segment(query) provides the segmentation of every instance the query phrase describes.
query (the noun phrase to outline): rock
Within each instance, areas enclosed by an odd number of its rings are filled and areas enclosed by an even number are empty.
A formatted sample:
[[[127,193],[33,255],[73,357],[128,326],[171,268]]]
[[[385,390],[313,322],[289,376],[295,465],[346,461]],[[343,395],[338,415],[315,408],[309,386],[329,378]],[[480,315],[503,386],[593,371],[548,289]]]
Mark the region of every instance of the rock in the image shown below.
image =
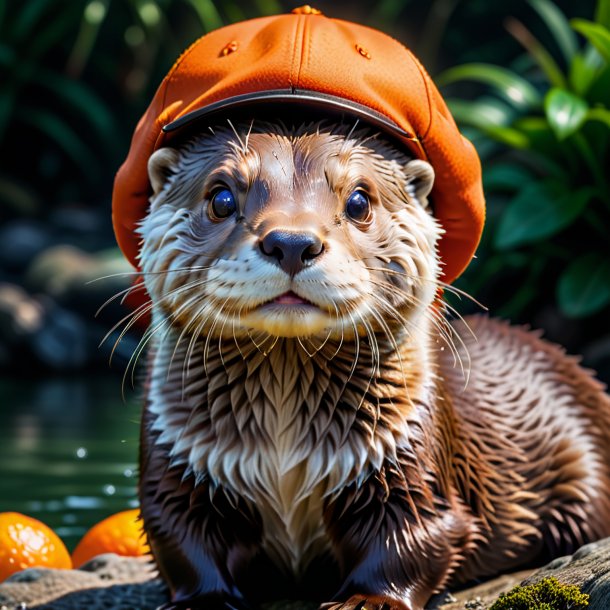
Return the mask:
[[[26,284],[32,291],[47,294],[55,298],[61,299],[67,297],[73,286],[84,283],[84,278],[89,272],[90,267],[94,264],[94,257],[75,247],[66,245],[60,245],[45,250],[38,255],[32,262],[27,271],[26,278]]]
[[[20,287],[10,283],[0,283],[0,340],[12,344],[19,343],[24,336],[30,335],[42,328],[44,321],[44,312],[40,304],[33,299]]]
[[[494,579],[460,591],[455,591],[439,595],[437,599],[431,601],[427,607],[428,610],[487,610],[500,594],[508,591],[521,583],[524,579],[532,574],[532,570],[527,570],[500,576]]]
[[[508,591],[518,585],[529,585],[548,577],[554,577],[562,583],[577,585],[583,592],[590,595],[588,610],[608,610],[610,606],[610,537],[606,539],[586,545],[577,550],[574,555],[557,558],[545,566],[535,571],[518,572],[510,575],[504,575],[480,585],[452,594],[453,600],[445,602],[441,599],[439,603],[429,606],[430,610],[488,610],[500,594]]]
[[[9,610],[22,607],[32,610],[99,610],[105,609],[122,610],[153,610],[169,599],[166,587],[158,577],[154,566],[149,558],[129,558],[111,554],[99,556],[77,570],[63,570],[36,568],[31,568],[15,574],[0,584],[0,608],[5,607]]]
[[[92,317],[105,301],[131,286],[134,278],[133,269],[116,248],[94,254],[90,254],[74,246],[63,245],[50,248],[40,253],[29,266],[26,275],[26,285],[31,291],[49,295],[63,305],[68,306]],[[111,302],[117,313],[120,309],[124,316],[125,311],[120,305],[120,297]]]
[[[149,558],[129,558],[109,554],[99,556],[77,570],[28,569],[14,575],[0,585],[0,610],[24,607],[28,610],[99,610],[107,608],[117,610],[154,610],[168,599],[168,592]],[[440,595],[428,605],[428,610],[488,610],[499,595],[520,584],[527,585],[551,576],[566,584],[574,584],[590,595],[589,610],[608,610],[610,606],[610,538],[581,547],[574,555],[557,559],[541,569],[516,572],[461,591],[454,591]],[[264,605],[264,610],[314,610],[315,604],[291,601]]]
[[[54,237],[45,226],[38,222],[27,220],[14,220],[3,225],[0,229],[0,268],[12,272],[20,273],[24,271],[33,259],[41,252],[52,245]]]
[[[557,559],[539,570],[526,579],[523,584],[530,584],[551,576],[563,583],[577,585],[585,593],[590,595],[588,610],[608,610],[610,606],[610,537],[603,540],[585,545],[576,551],[573,555]]]
[[[37,359],[46,366],[55,370],[72,370],[80,368],[86,365],[90,358],[90,353],[87,328],[85,322],[75,314],[59,306],[47,298],[42,298],[45,314],[44,323],[38,331],[32,335],[29,342],[32,350]]]

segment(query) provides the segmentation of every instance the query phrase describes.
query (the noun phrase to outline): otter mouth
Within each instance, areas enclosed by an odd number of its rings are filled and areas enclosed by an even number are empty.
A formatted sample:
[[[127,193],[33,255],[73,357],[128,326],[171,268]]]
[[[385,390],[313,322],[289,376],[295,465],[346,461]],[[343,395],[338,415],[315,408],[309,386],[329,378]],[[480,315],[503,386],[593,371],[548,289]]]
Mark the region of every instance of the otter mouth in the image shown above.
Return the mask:
[[[279,337],[287,337],[308,336],[322,332],[329,327],[328,313],[319,306],[291,290],[287,291],[268,300],[241,317],[241,322],[252,329],[260,330]]]
[[[284,305],[288,306],[295,305],[304,305],[315,306],[314,304],[300,296],[291,290],[290,290],[282,294],[267,302],[266,305],[272,304],[275,305]]]

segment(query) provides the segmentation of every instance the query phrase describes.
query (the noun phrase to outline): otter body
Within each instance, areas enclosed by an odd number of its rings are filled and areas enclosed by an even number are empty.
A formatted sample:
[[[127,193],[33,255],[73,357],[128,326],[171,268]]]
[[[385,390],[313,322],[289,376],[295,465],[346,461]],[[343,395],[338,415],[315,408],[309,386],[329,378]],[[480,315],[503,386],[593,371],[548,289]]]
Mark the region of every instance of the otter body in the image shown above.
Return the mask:
[[[560,350],[529,332],[481,317],[448,325],[437,297],[441,267],[435,249],[441,231],[426,203],[434,175],[426,162],[410,160],[374,134],[344,126],[308,125],[292,130],[273,123],[210,130],[178,149],[161,149],[150,159],[150,177],[154,190],[149,213],[142,225],[142,270],[152,302],[151,351],[141,443],[140,507],[153,553],[174,595],[170,608],[241,608],[276,599],[307,599],[340,607],[421,610],[432,594],[448,585],[563,553],[610,533],[610,402],[596,382]]]

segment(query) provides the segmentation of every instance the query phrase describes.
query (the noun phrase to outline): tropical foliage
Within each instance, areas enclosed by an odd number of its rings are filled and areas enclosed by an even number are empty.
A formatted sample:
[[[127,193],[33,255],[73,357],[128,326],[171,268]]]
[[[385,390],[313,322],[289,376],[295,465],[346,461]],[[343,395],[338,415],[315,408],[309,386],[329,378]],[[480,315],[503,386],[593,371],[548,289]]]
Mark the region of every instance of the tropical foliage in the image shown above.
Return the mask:
[[[529,308],[529,316],[551,293],[566,317],[586,317],[608,309],[610,302],[610,128],[610,1],[599,0],[594,20],[569,19],[549,0],[527,0],[531,8],[543,22],[549,42],[546,46],[522,23],[514,19],[508,20],[507,29],[527,52],[508,67],[478,63],[460,65],[446,70],[438,80],[444,86],[471,81],[480,85],[483,92],[473,99],[450,98],[449,105],[458,121],[465,126],[482,155],[490,216],[480,258],[466,278],[467,288],[475,293],[497,290],[503,294],[501,313],[518,318]]]

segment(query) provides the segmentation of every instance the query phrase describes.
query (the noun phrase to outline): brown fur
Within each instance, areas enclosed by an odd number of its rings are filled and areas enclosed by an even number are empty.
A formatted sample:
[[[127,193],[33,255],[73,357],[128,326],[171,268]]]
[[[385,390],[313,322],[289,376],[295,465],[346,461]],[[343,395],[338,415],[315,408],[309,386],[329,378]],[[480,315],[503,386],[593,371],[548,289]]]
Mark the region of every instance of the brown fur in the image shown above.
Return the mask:
[[[309,126],[295,132],[267,125],[246,136],[246,128],[187,147],[182,157],[166,152],[150,162],[152,175],[173,170],[170,181],[158,180],[150,214],[143,225],[143,269],[154,307],[147,401],[142,424],[140,498],[145,527],[160,569],[172,588],[174,608],[244,607],[282,598],[310,599],[346,610],[359,607],[421,610],[430,595],[448,585],[563,553],[610,532],[610,402],[596,381],[560,350],[527,331],[481,317],[468,319],[472,335],[461,322],[449,327],[440,316],[435,298],[438,268],[433,247],[439,231],[425,208],[431,174],[382,142],[348,130]],[[325,253],[291,278],[258,252],[258,241],[277,226],[292,230],[308,227],[325,241]],[[207,185],[215,173],[228,172],[240,197],[240,216],[216,224],[205,215]],[[254,316],[264,302],[290,289],[316,303],[299,318],[286,318],[284,313]],[[376,207],[367,227],[350,223],[341,212],[350,190],[366,182]]]

